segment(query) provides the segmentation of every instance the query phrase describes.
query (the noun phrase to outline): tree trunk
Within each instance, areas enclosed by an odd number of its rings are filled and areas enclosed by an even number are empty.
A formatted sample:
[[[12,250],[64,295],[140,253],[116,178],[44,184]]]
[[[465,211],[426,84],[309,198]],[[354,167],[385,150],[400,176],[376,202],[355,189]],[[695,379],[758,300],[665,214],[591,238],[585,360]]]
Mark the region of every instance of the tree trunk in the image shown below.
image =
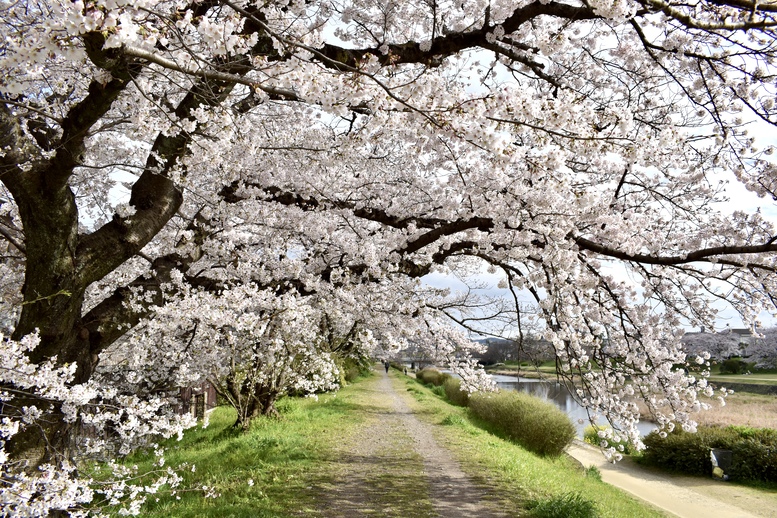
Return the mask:
[[[26,180],[15,185],[15,195],[25,230],[25,243],[27,259],[24,285],[21,291],[25,302],[11,339],[18,340],[37,331],[40,338],[40,344],[28,354],[32,363],[39,363],[56,358],[56,365],[76,364],[73,383],[81,383],[89,379],[94,369],[95,359],[90,355],[89,334],[80,324],[85,287],[79,280],[76,256],[78,219],[74,196],[68,186],[49,185],[44,175],[30,175]],[[30,395],[17,397],[13,402],[12,411],[20,411],[23,406],[35,406],[42,410],[50,410],[46,418],[18,433],[5,447],[13,459],[24,461],[31,468],[67,455],[71,424],[65,422],[57,404]]]

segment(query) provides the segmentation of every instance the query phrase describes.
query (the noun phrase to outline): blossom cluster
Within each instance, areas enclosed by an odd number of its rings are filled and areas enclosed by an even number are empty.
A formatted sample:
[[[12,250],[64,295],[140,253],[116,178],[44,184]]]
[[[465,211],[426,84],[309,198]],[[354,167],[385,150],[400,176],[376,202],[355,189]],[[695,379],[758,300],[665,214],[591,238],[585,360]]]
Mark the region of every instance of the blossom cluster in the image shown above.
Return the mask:
[[[161,469],[164,464],[163,450],[156,449],[159,469],[149,473],[139,473],[137,467],[129,468],[111,461],[99,474],[91,474],[85,463],[89,458],[102,459],[125,454],[142,445],[152,445],[161,438],[179,436],[196,422],[187,415],[180,416],[169,411],[169,400],[120,395],[116,387],[91,381],[83,384],[72,384],[74,365],[57,366],[55,358],[42,364],[32,364],[27,355],[40,341],[36,335],[28,335],[18,342],[0,335],[1,355],[0,384],[14,389],[0,392],[3,408],[0,424],[0,509],[3,514],[18,516],[44,516],[56,510],[68,510],[73,516],[100,513],[103,505],[117,508],[121,514],[138,515],[146,498],[162,490],[171,491],[180,485],[181,478],[172,467]],[[80,453],[74,460],[64,451],[35,465],[28,459],[17,458],[9,453],[15,437],[23,430],[47,425],[53,420],[64,421],[70,440],[68,447]],[[93,503],[89,512],[86,507]]]

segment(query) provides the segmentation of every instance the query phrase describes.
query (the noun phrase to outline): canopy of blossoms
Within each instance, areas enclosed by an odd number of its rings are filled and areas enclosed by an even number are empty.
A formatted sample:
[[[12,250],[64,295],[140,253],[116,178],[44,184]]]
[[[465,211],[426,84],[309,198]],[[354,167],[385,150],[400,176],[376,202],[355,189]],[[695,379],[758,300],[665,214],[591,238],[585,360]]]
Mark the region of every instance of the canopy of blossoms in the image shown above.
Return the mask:
[[[694,429],[693,415],[715,391],[705,382],[706,357],[695,353],[698,369],[684,368],[683,326],[712,326],[722,299],[750,323],[764,310],[774,312],[776,232],[762,213],[722,203],[727,182],[737,183],[769,202],[777,197],[777,173],[771,147],[751,134],[771,131],[777,120],[775,72],[777,5],[746,0],[532,0],[414,1],[22,0],[0,2],[0,304],[3,419],[0,428],[0,499],[5,514],[42,515],[58,509],[78,515],[115,505],[136,514],[145,494],[177,483],[174,470],[161,466],[154,483],[131,486],[134,475],[113,464],[115,483],[96,486],[77,463],[89,455],[107,459],[191,425],[170,410],[164,391],[199,380],[287,380],[283,390],[310,392],[331,388],[338,377],[336,357],[382,354],[410,344],[452,364],[472,390],[488,386],[465,353],[471,347],[459,329],[476,331],[487,310],[474,298],[457,299],[423,286],[419,279],[434,272],[470,272],[484,265],[502,273],[514,305],[499,307],[499,317],[520,321],[519,294],[532,297],[562,376],[575,382],[580,400],[637,444],[635,397],[644,400],[664,429]],[[75,432],[85,426],[110,431],[110,440],[94,441]],[[281,371],[264,368],[280,357]]]

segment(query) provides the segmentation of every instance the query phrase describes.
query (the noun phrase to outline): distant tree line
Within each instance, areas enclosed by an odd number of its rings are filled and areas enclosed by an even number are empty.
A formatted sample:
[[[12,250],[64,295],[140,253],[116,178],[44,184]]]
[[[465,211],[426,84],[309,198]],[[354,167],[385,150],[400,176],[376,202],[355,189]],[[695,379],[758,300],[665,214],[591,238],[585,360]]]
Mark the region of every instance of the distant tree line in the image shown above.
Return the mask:
[[[498,363],[503,363],[508,361],[529,362],[536,366],[555,357],[552,344],[546,340],[536,336],[528,336],[521,339],[489,338],[478,340],[479,343],[484,346],[484,350],[481,354],[477,355],[478,362],[484,365],[492,365]]]
[[[758,369],[777,369],[777,327],[771,327],[752,333],[742,333],[737,330],[728,329],[720,332],[703,332],[687,333],[682,340],[686,351],[689,356],[702,356],[705,352],[710,355],[710,359],[721,363],[738,357],[751,364]]]

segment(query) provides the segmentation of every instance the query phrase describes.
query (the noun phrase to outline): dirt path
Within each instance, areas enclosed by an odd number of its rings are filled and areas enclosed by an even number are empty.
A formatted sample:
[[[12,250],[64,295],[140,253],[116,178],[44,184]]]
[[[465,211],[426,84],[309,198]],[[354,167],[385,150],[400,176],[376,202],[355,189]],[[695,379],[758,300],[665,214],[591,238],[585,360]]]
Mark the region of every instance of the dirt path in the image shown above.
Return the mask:
[[[368,423],[339,447],[336,458],[339,482],[325,489],[325,501],[320,515],[329,518],[345,518],[369,516],[381,517],[448,518],[501,518],[507,516],[494,510],[492,502],[488,502],[485,491],[473,483],[450,453],[434,440],[429,426],[415,418],[406,401],[407,395],[394,390],[390,379],[382,369],[378,378],[369,382],[369,401],[365,409],[372,415]]]
[[[586,467],[596,465],[602,474],[602,480],[628,492],[675,516],[682,518],[740,518],[773,517],[777,516],[777,493],[761,491],[709,479],[661,473],[641,467],[627,459],[614,465],[607,462],[598,449],[578,440],[566,451]]]

